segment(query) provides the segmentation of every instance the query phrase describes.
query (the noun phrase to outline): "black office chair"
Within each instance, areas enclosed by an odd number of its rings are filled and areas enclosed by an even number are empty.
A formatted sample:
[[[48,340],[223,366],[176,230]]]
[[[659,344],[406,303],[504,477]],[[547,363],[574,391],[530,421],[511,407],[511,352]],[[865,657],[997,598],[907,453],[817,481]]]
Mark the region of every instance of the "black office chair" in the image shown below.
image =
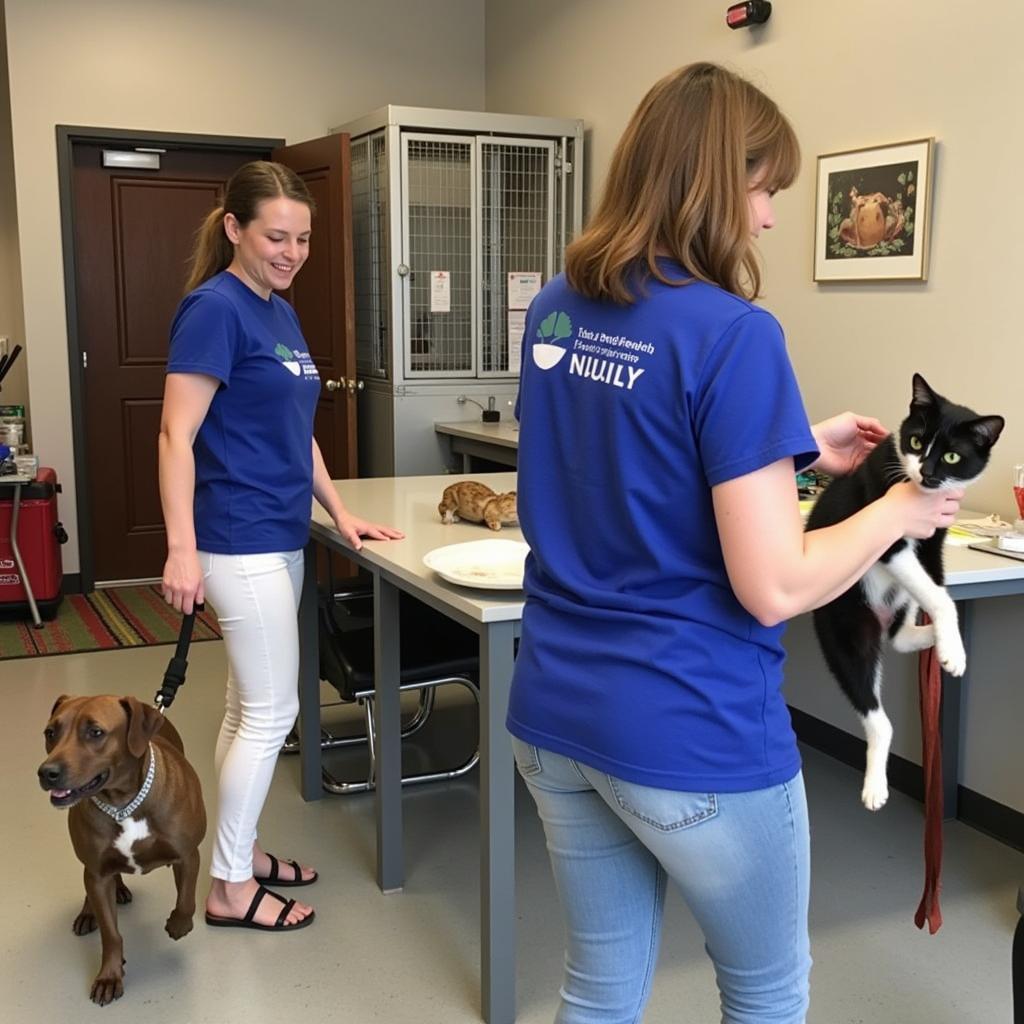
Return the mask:
[[[369,757],[366,780],[341,781],[325,768],[322,772],[324,789],[332,793],[347,794],[372,790],[375,786],[373,643],[372,584],[358,583],[341,591],[331,586],[320,591],[318,602],[320,677],[334,687],[343,703],[357,704],[364,710],[365,734],[338,737],[321,728],[321,747],[325,750],[366,744]],[[478,640],[473,633],[403,592],[400,596],[401,649],[400,654],[400,691],[419,691],[419,701],[414,714],[401,728],[403,741],[422,729],[434,708],[437,688],[448,684],[466,687],[478,705]],[[402,776],[403,786],[456,778],[469,772],[480,761],[478,748],[469,759],[454,768]]]

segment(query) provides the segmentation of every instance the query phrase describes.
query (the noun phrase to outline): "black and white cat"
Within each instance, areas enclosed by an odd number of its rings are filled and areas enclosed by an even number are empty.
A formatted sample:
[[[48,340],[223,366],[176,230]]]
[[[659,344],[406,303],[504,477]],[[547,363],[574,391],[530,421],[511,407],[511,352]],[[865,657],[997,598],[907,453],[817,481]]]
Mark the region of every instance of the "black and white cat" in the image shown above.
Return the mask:
[[[903,539],[893,544],[855,585],[813,614],[814,625],[827,665],[862,719],[867,742],[866,770],[861,800],[870,811],[882,808],[888,797],[886,768],[893,728],[881,704],[882,638],[887,635],[898,652],[914,652],[934,646],[942,668],[954,677],[964,674],[967,660],[958,625],[956,606],[944,588],[943,547],[946,530],[940,529],[928,540]],[[1005,424],[1001,415],[980,415],[935,393],[920,374],[915,374],[909,416],[902,422],[899,433],[884,439],[853,474],[836,479],[819,497],[808,518],[808,531],[841,522],[883,495],[894,483],[909,480],[924,488],[959,488],[978,479]],[[932,624],[917,625],[918,608],[927,612]]]

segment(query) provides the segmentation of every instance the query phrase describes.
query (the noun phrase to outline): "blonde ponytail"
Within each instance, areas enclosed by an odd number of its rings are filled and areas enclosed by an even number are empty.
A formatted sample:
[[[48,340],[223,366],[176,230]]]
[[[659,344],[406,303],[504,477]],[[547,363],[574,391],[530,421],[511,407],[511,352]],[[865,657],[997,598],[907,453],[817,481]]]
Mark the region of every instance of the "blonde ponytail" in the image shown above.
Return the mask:
[[[233,246],[225,234],[223,222],[225,214],[224,206],[218,206],[209,213],[196,233],[194,247],[189,262],[189,272],[185,287],[186,294],[230,265],[234,254]]]

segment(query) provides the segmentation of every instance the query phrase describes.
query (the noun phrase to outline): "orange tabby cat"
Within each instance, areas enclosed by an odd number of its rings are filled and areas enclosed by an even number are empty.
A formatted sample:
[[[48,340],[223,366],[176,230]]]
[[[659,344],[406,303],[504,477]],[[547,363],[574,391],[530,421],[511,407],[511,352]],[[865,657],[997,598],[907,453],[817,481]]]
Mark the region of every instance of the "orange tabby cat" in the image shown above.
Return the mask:
[[[518,522],[515,491],[498,494],[489,487],[476,481],[464,481],[448,486],[445,490],[438,509],[444,523],[451,523],[460,519],[472,522],[483,522],[492,530],[500,530],[502,524],[514,524]]]

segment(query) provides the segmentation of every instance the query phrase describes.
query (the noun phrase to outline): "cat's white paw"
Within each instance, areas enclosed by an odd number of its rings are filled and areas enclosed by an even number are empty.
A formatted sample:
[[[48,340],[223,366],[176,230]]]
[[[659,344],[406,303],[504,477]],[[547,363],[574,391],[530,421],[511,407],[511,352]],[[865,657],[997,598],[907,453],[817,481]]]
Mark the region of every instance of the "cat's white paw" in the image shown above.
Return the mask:
[[[865,776],[864,784],[861,795],[861,800],[866,809],[876,811],[882,808],[888,800],[889,794],[887,780],[884,776],[880,778],[872,778]]]
[[[949,630],[937,633],[936,642],[937,652],[940,664],[945,672],[951,676],[958,677],[962,676],[966,670],[966,653],[961,636],[957,630]]]
[[[920,625],[903,626],[893,639],[893,649],[899,652],[906,653],[924,650],[933,647],[935,643],[935,630],[932,624]]]

